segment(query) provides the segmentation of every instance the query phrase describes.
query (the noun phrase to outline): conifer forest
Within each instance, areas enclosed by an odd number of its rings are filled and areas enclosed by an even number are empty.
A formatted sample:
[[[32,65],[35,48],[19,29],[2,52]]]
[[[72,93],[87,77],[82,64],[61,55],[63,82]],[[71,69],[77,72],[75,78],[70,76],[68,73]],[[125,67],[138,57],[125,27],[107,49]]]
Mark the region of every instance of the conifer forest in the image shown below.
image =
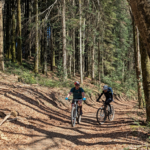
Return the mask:
[[[17,81],[31,84],[44,83],[47,77],[55,75],[59,80],[60,84],[66,84],[77,77],[78,77],[82,86],[86,82],[88,77],[90,83],[99,87],[100,87],[103,82],[113,88],[115,97],[118,93],[122,93],[131,98],[134,94],[135,99],[137,100],[139,109],[145,109],[146,113],[146,121],[150,123],[150,39],[150,21],[150,4],[149,0],[0,0],[0,71],[7,72],[20,76]],[[35,78],[43,78],[39,81],[35,81]],[[43,84],[44,86],[50,84],[48,82]],[[25,69],[25,74],[21,71]]]

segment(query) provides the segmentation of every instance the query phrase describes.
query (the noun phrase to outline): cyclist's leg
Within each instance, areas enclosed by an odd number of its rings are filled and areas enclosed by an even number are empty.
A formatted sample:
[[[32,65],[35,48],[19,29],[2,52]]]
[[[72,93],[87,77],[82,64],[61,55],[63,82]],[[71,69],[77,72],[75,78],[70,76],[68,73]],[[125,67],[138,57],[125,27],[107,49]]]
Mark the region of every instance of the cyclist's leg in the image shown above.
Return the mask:
[[[105,103],[107,107],[107,104],[110,108],[110,114],[111,112],[111,105],[109,104],[113,101],[110,97],[109,99],[106,99]]]
[[[83,113],[82,108],[82,100],[80,100],[78,101],[78,105],[80,108],[80,115],[84,114]]]
[[[71,105],[71,109],[72,111],[72,107],[74,103],[74,99],[73,98]]]

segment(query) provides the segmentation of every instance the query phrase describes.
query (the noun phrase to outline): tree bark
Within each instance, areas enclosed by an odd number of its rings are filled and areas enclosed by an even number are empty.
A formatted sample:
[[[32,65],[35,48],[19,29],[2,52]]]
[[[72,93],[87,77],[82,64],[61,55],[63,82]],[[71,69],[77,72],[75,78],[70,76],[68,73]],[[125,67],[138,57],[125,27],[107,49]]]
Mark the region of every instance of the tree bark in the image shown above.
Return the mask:
[[[31,24],[32,10],[31,0],[29,0],[29,26]],[[32,53],[31,50],[31,40],[29,40],[29,56],[30,58]],[[29,39],[31,39],[31,36],[29,32]]]
[[[73,50],[73,75],[75,78],[75,28],[73,28],[72,38]],[[73,0],[73,7],[75,7],[75,0]],[[73,18],[75,18],[75,12],[73,12]]]
[[[129,4],[130,4],[133,16],[134,16],[135,24],[137,26],[140,33],[141,38],[143,42],[143,44],[145,48],[146,49],[149,56],[150,58],[150,31],[149,33],[150,25],[150,4],[149,0],[129,0]]]
[[[17,0],[17,31],[18,29],[17,33],[18,35],[17,42],[17,59],[20,64],[22,64],[22,43],[21,30],[22,30],[21,27],[21,11],[20,0]]]
[[[44,45],[43,49],[44,47],[43,56],[43,62],[42,60],[43,64],[42,62],[43,66],[43,74],[47,75],[47,26],[43,29],[46,29],[44,31],[45,35],[44,33],[44,38],[43,41],[44,39],[43,43],[44,41],[43,45],[44,43],[43,47]]]
[[[35,34],[35,59],[34,62],[35,60],[34,67],[34,72],[37,73],[38,73],[38,48],[39,44],[38,37],[38,0],[33,1],[35,2],[35,16],[36,14],[35,21],[36,25]]]
[[[150,122],[150,59],[146,49],[145,48],[143,44],[143,41],[142,41],[140,36],[140,45],[141,61],[142,70],[143,84],[144,91],[146,106],[147,122]]]
[[[100,83],[101,81],[101,77],[100,74],[101,76],[100,71],[100,39],[98,39],[98,79]]]
[[[83,77],[84,79],[85,73],[85,17],[83,20],[83,38],[82,42],[83,40],[82,48],[83,50],[82,63]]]
[[[80,36],[80,81],[82,85],[83,83],[83,75],[82,68],[83,70],[82,65],[82,10],[81,9],[82,5],[81,0],[79,0],[79,5],[80,19],[80,32],[79,30],[80,34],[79,32]]]
[[[94,35],[93,40],[92,53],[92,80],[96,79],[95,78],[95,69],[94,71],[95,67],[94,69],[95,64],[95,60],[93,59],[95,59],[94,54],[95,56],[95,37]]]
[[[4,57],[3,54],[4,56],[3,47],[3,11],[2,13],[3,8],[3,4],[4,3],[0,2],[0,70],[3,71],[4,71]]]
[[[11,43],[12,47],[11,45],[12,57],[12,62],[16,62],[16,44],[15,40],[16,36],[16,30],[15,21],[16,23],[15,16],[15,0],[12,0],[12,45]]]
[[[7,54],[7,58],[10,59],[12,58],[11,51],[11,16],[10,5],[10,1],[7,1],[7,21],[6,36],[6,46]]]
[[[64,0],[62,0],[62,26],[63,40],[63,66],[64,80],[68,79],[67,78],[67,74],[66,59],[67,59],[66,56],[66,20],[65,16],[66,10],[66,1]]]
[[[134,24],[133,26],[133,30],[134,34],[133,32],[134,38],[134,50],[135,58],[136,72],[137,80],[138,94],[139,108],[143,108],[142,93],[141,89],[142,87],[141,80],[140,82],[141,78],[141,74],[140,63],[140,56],[139,41],[139,32],[137,27],[137,29],[136,31]]]

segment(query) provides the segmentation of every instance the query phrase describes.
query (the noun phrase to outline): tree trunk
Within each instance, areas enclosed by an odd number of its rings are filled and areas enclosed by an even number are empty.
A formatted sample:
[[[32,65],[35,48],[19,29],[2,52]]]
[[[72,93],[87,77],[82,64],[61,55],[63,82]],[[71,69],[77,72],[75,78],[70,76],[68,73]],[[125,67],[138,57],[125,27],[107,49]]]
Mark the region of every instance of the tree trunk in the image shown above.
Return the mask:
[[[16,60],[16,44],[15,40],[16,36],[16,33],[15,20],[16,22],[15,17],[15,0],[12,0],[12,44],[11,48],[12,54],[12,62],[15,62]]]
[[[80,34],[80,81],[82,85],[83,83],[83,78],[82,65],[82,13],[81,6],[82,8],[81,4],[82,6],[81,0],[79,0],[79,5],[80,19],[80,32],[79,30]]]
[[[95,36],[93,37],[93,41],[92,54],[92,80],[96,79],[95,78],[95,70],[94,72],[95,67],[94,69],[95,63],[95,59],[94,61],[95,57],[94,59],[95,51]]]
[[[7,58],[10,59],[12,58],[11,51],[11,16],[10,5],[10,1],[7,1],[7,21],[6,36],[6,46],[7,54]]]
[[[29,0],[29,26],[31,24],[32,10],[31,0]],[[29,40],[29,57],[31,57],[31,40]],[[29,32],[29,39],[31,39],[31,36]]]
[[[135,23],[137,26],[140,33],[141,38],[144,46],[147,51],[147,52],[150,58],[150,31],[149,33],[150,25],[149,21],[150,19],[150,4],[149,0],[129,0],[129,3],[131,7],[133,16],[134,16]]]
[[[82,47],[83,51],[82,62],[83,76],[84,79],[85,74],[85,17],[83,20],[83,42]]]
[[[63,65],[64,79],[65,81],[67,78],[67,74],[66,59],[66,21],[65,17],[66,9],[66,1],[64,0],[62,0],[62,26],[63,40]]]
[[[39,44],[38,41],[39,43],[38,38],[38,0],[33,1],[35,2],[35,16],[36,14],[35,21],[36,25],[35,34],[35,59],[34,62],[35,60],[34,65],[34,72],[37,73],[38,73],[38,48]]]
[[[134,50],[135,58],[136,72],[137,80],[138,94],[139,108],[143,108],[142,95],[142,90],[141,92],[142,85],[140,80],[142,79],[140,78],[141,76],[140,61],[140,57],[139,42],[139,33],[138,28],[136,32],[135,27],[135,25],[133,25],[133,29],[134,41],[133,40],[134,44]]]
[[[73,50],[73,75],[75,78],[75,28],[73,28],[72,38]],[[75,0],[73,0],[73,7],[75,7]],[[73,18],[75,18],[75,12],[73,12]]]
[[[140,36],[140,45],[141,61],[142,71],[143,83],[144,91],[146,106],[147,122],[150,122],[150,61],[147,51],[144,46],[143,43],[143,41],[142,41]]]
[[[99,82],[101,82],[100,69],[100,39],[98,39],[98,78]]]
[[[22,64],[22,43],[21,30],[22,30],[21,27],[21,11],[20,0],[17,0],[17,31],[18,29],[17,33],[18,35],[17,42],[17,59],[20,64]]]
[[[53,43],[52,56],[52,65],[53,71],[55,68],[55,43],[54,45],[55,41],[55,34],[54,33],[56,32],[53,32],[53,41],[52,45]]]
[[[0,2],[0,70],[3,71],[4,71],[4,57],[3,54],[4,56],[3,47],[3,10],[2,12],[3,8],[3,4],[4,3]]]
[[[43,57],[43,64],[42,62],[43,66],[43,74],[47,75],[47,26],[43,29],[46,29],[44,31],[45,35],[44,33],[44,40],[43,38],[44,42],[44,46]]]

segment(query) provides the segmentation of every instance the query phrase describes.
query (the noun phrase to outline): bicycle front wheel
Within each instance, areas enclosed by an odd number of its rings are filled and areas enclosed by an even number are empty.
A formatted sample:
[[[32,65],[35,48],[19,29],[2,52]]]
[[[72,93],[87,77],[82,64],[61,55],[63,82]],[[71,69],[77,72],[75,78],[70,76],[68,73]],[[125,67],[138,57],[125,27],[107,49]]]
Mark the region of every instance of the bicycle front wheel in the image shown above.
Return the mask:
[[[111,113],[109,110],[109,114],[108,117],[110,121],[113,121],[115,113],[115,111],[113,105],[111,105]]]
[[[79,125],[81,121],[80,108],[81,107],[78,107],[78,116],[77,121]]]
[[[77,111],[76,111],[75,107],[72,107],[71,115],[71,119],[72,127],[74,127],[76,122]]]
[[[98,109],[96,117],[97,118],[97,122],[100,124],[103,124],[105,122],[106,118],[106,116],[105,109],[101,107],[101,108]]]

